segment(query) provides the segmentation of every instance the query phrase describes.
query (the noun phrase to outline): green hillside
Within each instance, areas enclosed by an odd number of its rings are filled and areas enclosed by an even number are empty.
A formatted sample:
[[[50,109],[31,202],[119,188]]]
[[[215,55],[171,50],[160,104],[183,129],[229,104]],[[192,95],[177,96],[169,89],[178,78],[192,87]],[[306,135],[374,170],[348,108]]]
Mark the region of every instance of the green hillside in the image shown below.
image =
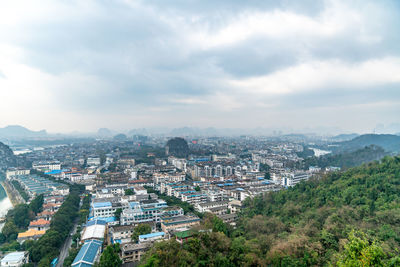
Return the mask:
[[[358,150],[349,152],[345,152],[338,154],[329,154],[318,157],[313,156],[311,157],[305,157],[303,162],[299,162],[297,167],[300,168],[307,169],[311,166],[317,166],[323,168],[331,166],[338,167],[346,169],[352,167],[358,166],[364,163],[367,163],[375,160],[379,160],[389,154],[382,148],[374,145],[370,145]]]
[[[381,147],[386,151],[391,152],[400,152],[400,136],[396,135],[384,134],[366,134],[357,137],[351,140],[337,143],[338,146],[334,147],[331,147],[334,153],[338,153],[352,151],[362,148],[366,146],[375,145]]]
[[[237,229],[233,230],[223,225],[219,219],[206,216],[202,228],[214,229],[211,233],[201,232],[182,245],[173,240],[159,243],[150,251],[142,264],[146,266],[400,266],[399,250],[400,246],[400,157],[386,157],[380,162],[375,162],[340,173],[333,173],[320,179],[299,184],[293,188],[263,195],[247,201],[244,209],[241,214]]]

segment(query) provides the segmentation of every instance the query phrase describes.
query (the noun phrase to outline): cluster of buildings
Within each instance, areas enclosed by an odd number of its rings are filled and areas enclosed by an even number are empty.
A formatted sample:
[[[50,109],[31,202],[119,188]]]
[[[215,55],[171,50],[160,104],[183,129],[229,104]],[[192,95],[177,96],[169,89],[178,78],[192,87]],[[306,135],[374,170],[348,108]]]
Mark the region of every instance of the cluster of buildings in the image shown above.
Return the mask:
[[[37,214],[34,220],[30,221],[28,228],[26,231],[18,233],[17,242],[22,243],[28,240],[36,240],[45,234],[48,229],[50,229],[51,219],[61,206],[65,199],[65,195],[49,194],[44,195],[44,201],[41,212]]]
[[[12,181],[17,181],[28,195],[30,198],[34,198],[36,196],[41,194],[48,195],[58,195],[65,196],[69,194],[69,188],[67,185],[47,179],[39,175],[29,173],[29,169],[24,171],[20,171],[19,173],[24,173],[22,174],[9,175],[11,174],[7,172],[7,180]]]

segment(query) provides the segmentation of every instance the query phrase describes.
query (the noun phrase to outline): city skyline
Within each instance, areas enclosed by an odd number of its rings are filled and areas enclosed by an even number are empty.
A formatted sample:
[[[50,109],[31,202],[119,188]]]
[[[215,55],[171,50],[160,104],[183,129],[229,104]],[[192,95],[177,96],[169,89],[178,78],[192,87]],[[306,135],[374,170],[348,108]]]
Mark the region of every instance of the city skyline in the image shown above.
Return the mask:
[[[52,133],[89,132],[105,127],[119,131],[137,128],[178,127],[252,128],[291,129],[339,128],[346,132],[371,133],[378,125],[391,126],[400,124],[400,57],[398,23],[400,5],[395,1],[319,1],[257,1],[250,3],[223,1],[194,1],[190,3],[176,0],[168,3],[161,1],[119,1],[115,2],[85,1],[68,2],[42,1],[41,5],[27,1],[11,1],[0,4],[0,127],[18,124],[33,130],[45,129]]]

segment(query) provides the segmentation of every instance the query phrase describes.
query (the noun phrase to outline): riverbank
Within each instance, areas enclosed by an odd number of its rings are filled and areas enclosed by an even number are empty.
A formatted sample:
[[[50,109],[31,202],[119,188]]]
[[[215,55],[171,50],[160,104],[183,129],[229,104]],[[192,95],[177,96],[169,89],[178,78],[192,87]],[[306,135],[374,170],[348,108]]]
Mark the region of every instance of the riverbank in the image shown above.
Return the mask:
[[[1,185],[4,189],[13,206],[14,207],[19,204],[21,204],[25,203],[25,201],[21,196],[18,191],[14,189],[14,187],[7,181],[5,180],[0,182]]]

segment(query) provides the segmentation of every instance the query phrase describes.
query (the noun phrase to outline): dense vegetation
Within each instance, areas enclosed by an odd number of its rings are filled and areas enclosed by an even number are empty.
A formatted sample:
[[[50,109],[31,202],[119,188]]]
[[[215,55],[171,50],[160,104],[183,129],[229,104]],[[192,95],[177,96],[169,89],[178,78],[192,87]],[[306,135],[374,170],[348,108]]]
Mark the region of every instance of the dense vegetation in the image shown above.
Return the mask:
[[[131,238],[133,239],[131,240],[137,243],[139,239],[139,236],[142,235],[151,233],[151,226],[148,224],[140,224],[134,228],[134,231]]]
[[[14,180],[12,181],[11,182],[14,187],[19,193],[24,200],[27,201],[29,200],[29,196],[28,195],[22,187],[18,181]]]
[[[5,169],[9,167],[13,167],[16,166],[17,162],[17,159],[10,147],[0,142],[0,170]]]
[[[201,231],[182,245],[173,240],[158,243],[147,255],[142,264],[146,266],[400,266],[400,258],[398,254],[400,247],[400,157],[386,157],[380,162],[375,162],[342,172],[329,174],[319,179],[301,183],[292,188],[276,192],[271,192],[245,201],[245,206],[241,213],[237,228],[233,231],[217,220],[203,219],[205,226],[213,232]]]
[[[5,224],[0,235],[0,244],[7,242],[10,243],[3,245],[2,250],[6,251],[8,248],[13,249],[18,249],[18,247],[15,243],[19,232],[22,232],[27,230],[29,223],[41,210],[43,202],[43,195],[40,195],[32,200],[30,204],[20,204],[9,210],[6,216]]]
[[[329,154],[318,157],[309,157],[304,159],[304,161],[300,162],[298,167],[301,168],[307,169],[311,166],[317,166],[323,168],[331,166],[343,168],[348,168],[358,166],[362,164],[383,158],[387,154],[383,148],[373,145],[371,145],[355,151],[349,152],[344,152],[340,154]]]
[[[386,151],[391,152],[400,152],[400,136],[396,135],[384,134],[366,134],[357,137],[351,140],[337,143],[338,146],[331,147],[328,149],[332,149],[334,153],[353,151],[362,148],[366,146],[375,145],[381,147]]]
[[[79,211],[79,219],[80,217],[79,223],[81,224],[86,223],[88,216],[89,218],[90,203],[91,199],[91,195],[90,194],[86,194],[82,201],[82,205]]]
[[[122,265],[122,261],[119,256],[120,251],[121,251],[120,247],[118,243],[115,244],[111,245],[110,245],[106,247],[101,256],[100,259],[99,263],[95,264],[95,267],[118,267]]]

